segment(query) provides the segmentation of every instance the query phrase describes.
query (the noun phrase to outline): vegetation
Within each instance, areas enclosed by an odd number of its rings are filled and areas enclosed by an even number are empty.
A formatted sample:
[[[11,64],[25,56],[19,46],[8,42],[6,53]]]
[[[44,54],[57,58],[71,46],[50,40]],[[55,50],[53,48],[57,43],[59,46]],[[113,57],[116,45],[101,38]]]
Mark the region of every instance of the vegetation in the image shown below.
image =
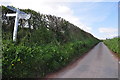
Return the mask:
[[[1,28],[2,24],[2,20],[1,17],[2,11],[2,7],[0,7],[0,78],[2,75],[2,26]]]
[[[7,19],[3,14],[2,32],[2,42],[3,46],[2,47],[3,53],[2,64],[3,74],[3,78],[7,77],[8,78],[18,77],[21,78],[26,77],[26,78],[30,77],[34,78],[39,77],[43,77],[47,74],[51,72],[53,72],[65,66],[74,59],[81,56],[84,53],[88,51],[95,45],[99,42],[99,40],[90,34],[80,29],[62,18],[49,15],[45,15],[41,14],[29,9],[25,10],[22,10],[32,15],[30,19],[29,18],[30,26],[34,26],[32,30],[31,27],[27,28],[23,28],[21,24],[25,21],[24,20],[20,22],[20,23],[17,36],[17,42],[13,42],[12,39],[12,34],[14,23],[14,18],[11,18]],[[2,13],[10,12],[7,8],[3,6],[2,10],[3,12]]]
[[[120,38],[114,38],[112,39],[108,39],[104,40],[104,42],[112,51],[116,53],[120,56],[120,50],[119,46]]]

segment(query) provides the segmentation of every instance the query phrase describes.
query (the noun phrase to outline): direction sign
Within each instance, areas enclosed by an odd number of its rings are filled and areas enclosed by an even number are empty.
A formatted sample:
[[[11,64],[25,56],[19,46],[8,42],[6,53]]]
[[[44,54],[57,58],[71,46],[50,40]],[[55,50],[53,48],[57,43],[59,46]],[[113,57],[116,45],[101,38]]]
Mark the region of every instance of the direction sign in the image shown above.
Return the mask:
[[[7,6],[7,8],[15,12],[17,12],[17,9],[11,6]],[[21,11],[18,12],[21,14],[27,14],[25,12]]]
[[[32,16],[29,14],[24,13],[26,12],[20,11],[20,10],[10,6],[7,6],[7,8],[15,12],[15,13],[6,14],[6,16],[15,16],[16,17],[15,20],[14,28],[13,35],[13,41],[16,41],[17,36],[17,32],[19,19],[25,19],[26,20],[30,18]]]

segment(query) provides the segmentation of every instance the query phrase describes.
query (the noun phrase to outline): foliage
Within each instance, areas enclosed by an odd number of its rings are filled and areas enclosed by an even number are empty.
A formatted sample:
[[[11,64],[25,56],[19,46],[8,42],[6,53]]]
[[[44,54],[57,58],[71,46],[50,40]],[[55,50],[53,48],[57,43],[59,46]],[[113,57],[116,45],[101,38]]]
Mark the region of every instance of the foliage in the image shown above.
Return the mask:
[[[119,46],[120,38],[114,38],[112,39],[107,39],[103,41],[112,51],[119,54],[120,57],[120,50]]]
[[[47,73],[56,71],[57,70],[69,63],[72,59],[77,57],[80,56],[87,51],[97,43],[97,41],[95,42],[94,40],[91,44],[91,42],[87,40],[85,42],[79,41],[72,43],[72,42],[62,45],[60,45],[48,44],[44,46],[37,46],[35,45],[32,47],[25,46],[20,44],[21,45],[17,45],[13,43],[10,42],[12,41],[3,41],[4,44],[3,49],[4,54],[3,55],[3,77],[33,77],[38,77],[36,76],[42,77],[46,75]]]
[[[28,9],[22,10],[25,12],[31,14],[31,18],[29,20],[33,29],[29,28],[24,28],[19,25],[17,37],[17,42],[12,42],[12,35],[14,23],[14,18],[11,18],[7,19],[4,15],[4,13],[11,12],[10,10],[3,6],[2,9],[2,16],[3,20],[2,25],[2,44],[3,55],[2,60],[3,78],[6,77],[10,78],[13,77],[28,77],[26,78],[31,77],[42,77],[51,72],[53,72],[67,65],[71,61],[76,58],[81,56],[81,55],[89,50],[100,41],[97,39],[89,33],[86,32],[80,29],[62,18],[49,15],[46,15],[38,13],[32,10]],[[22,24],[22,22],[19,23]]]

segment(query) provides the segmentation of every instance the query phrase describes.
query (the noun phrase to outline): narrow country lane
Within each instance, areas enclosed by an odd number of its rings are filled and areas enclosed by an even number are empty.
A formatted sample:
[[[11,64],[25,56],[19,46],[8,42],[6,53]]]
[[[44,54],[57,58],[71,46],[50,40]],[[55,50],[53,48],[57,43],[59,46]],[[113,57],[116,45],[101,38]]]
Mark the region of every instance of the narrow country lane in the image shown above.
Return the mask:
[[[113,56],[111,52],[104,44],[104,43],[101,42],[98,44],[89,52],[88,53],[84,58],[78,61],[76,61],[75,66],[69,69],[66,69],[59,72],[57,72],[47,76],[49,78],[118,78],[118,59]]]

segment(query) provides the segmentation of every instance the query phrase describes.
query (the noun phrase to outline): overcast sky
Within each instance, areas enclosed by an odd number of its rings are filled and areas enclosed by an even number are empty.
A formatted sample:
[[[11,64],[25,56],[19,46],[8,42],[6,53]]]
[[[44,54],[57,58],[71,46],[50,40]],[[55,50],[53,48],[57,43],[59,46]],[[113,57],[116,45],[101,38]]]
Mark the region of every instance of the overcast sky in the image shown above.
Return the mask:
[[[17,7],[17,8],[26,9],[28,8],[36,11],[41,13],[54,15],[60,17],[61,17],[72,23],[82,29],[92,34],[96,37],[100,39],[112,38],[118,35],[118,0],[58,0],[60,1],[56,0],[1,0],[0,3],[2,5],[6,5],[4,6],[11,5]]]

